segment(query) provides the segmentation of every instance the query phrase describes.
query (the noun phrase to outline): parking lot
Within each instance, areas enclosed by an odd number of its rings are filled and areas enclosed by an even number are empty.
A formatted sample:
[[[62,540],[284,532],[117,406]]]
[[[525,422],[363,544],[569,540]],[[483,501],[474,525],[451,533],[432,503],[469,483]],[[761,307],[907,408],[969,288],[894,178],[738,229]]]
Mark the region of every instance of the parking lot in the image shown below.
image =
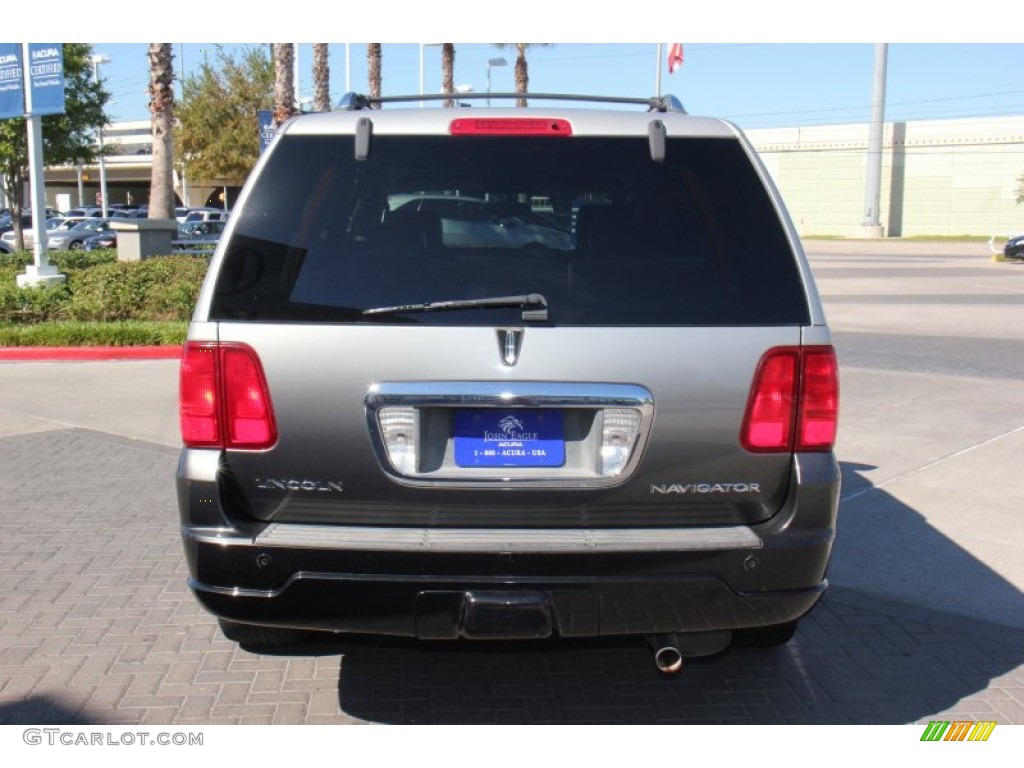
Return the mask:
[[[984,244],[811,241],[807,246],[832,326],[842,369],[842,411],[838,452],[845,478],[828,595],[783,649],[736,649],[718,658],[689,661],[677,678],[659,677],[647,646],[640,639],[477,645],[433,645],[378,638],[345,638],[257,656],[226,641],[186,589],[173,481],[177,447],[176,361],[0,363],[0,724],[131,724],[556,723],[897,724],[959,719],[1024,725],[1024,530],[1019,521],[1024,488],[1024,264],[994,264]]]

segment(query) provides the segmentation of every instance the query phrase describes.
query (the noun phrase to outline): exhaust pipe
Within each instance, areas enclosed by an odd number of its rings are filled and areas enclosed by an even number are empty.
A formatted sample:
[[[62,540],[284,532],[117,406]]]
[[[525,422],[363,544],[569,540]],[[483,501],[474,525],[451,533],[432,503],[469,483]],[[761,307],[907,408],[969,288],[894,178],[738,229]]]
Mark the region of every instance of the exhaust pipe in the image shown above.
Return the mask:
[[[677,674],[683,667],[683,657],[676,636],[671,634],[649,636],[648,641],[654,653],[655,663],[659,672],[666,675]]]

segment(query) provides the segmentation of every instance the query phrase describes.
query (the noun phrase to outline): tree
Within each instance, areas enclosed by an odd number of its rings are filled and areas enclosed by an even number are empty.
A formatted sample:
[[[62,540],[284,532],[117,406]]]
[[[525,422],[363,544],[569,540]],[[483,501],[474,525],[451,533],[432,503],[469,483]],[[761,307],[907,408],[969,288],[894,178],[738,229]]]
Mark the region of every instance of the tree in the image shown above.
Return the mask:
[[[369,95],[372,99],[381,97],[382,77],[382,47],[380,43],[369,43],[367,47],[369,90]],[[379,108],[379,105],[374,105],[375,108]]]
[[[455,48],[453,43],[442,43],[442,87],[443,93],[450,95],[454,94],[454,80]],[[444,107],[454,107],[456,102],[452,99],[447,99],[444,103]]]
[[[43,148],[44,161],[48,165],[90,163],[97,157],[97,147],[94,141],[95,130],[109,121],[104,109],[111,96],[93,77],[91,61],[92,49],[89,44],[65,43],[63,49],[65,88],[65,110],[63,114],[42,116]],[[29,175],[29,163],[27,143],[27,126],[24,119],[0,120],[0,169],[11,204],[17,249],[24,247],[21,219],[24,187]]]
[[[525,43],[517,43],[513,44],[501,43],[497,43],[495,46],[502,49],[512,46],[516,47],[517,55],[514,72],[515,76],[516,93],[523,94],[528,94],[529,79],[528,68],[526,54],[527,50],[536,47],[549,47],[551,44]],[[517,106],[522,107],[527,107],[527,99],[521,97],[517,102]]]
[[[274,83],[274,127],[280,126],[296,113],[295,104],[294,63],[294,44],[286,43],[274,43],[273,48],[275,78]]]
[[[151,43],[148,50],[150,78],[149,86],[152,140],[152,166],[148,218],[169,219],[174,218],[173,161],[173,108],[174,104],[173,87],[173,66],[172,43],[157,44]]]
[[[218,47],[214,66],[205,61],[198,70],[184,79],[182,100],[176,111],[179,123],[175,136],[175,154],[184,161],[187,176],[207,180],[222,179],[245,179],[259,158],[259,131],[257,113],[261,110],[272,110],[274,103],[274,70],[265,47],[243,49],[228,54]]]
[[[324,43],[315,44],[313,46],[314,61],[313,66],[314,94],[314,110],[318,112],[331,111],[331,106],[329,80],[330,76],[329,67],[328,44]]]
[[[1015,195],[1016,203],[1019,204],[1024,203],[1024,175],[1022,175],[1017,178],[1017,186],[1015,191]]]

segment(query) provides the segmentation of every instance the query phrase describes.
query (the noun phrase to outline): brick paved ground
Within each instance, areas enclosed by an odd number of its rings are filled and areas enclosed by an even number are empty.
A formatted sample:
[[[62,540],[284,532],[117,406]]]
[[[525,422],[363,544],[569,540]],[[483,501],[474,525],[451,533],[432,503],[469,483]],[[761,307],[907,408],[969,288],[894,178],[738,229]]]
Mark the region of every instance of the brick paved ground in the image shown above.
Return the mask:
[[[0,724],[24,724],[417,723],[909,723],[942,716],[1024,724],[1024,631],[882,599],[862,591],[835,586],[785,649],[737,649],[717,659],[690,663],[679,678],[659,679],[646,646],[635,640],[508,646],[422,645],[376,638],[309,645],[276,655],[254,655],[221,638],[215,622],[198,608],[185,586],[186,571],[178,536],[173,480],[177,451],[168,447],[76,428],[0,438]]]

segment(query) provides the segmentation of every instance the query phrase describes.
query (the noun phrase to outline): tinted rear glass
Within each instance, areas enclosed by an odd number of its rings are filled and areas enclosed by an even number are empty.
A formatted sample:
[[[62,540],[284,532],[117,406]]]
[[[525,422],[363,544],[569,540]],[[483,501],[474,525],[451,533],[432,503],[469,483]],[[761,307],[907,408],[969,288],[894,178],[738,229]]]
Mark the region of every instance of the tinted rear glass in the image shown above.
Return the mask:
[[[808,323],[808,310],[799,275],[779,217],[740,144],[732,139],[672,139],[663,163],[652,162],[646,138],[532,137],[375,137],[367,160],[354,160],[353,137],[283,136],[238,217],[216,287],[210,317],[221,320],[492,325],[518,322],[520,311],[514,308],[463,309],[459,311],[362,315],[365,309],[525,294],[543,294],[549,306],[549,322],[559,325],[743,325]]]

